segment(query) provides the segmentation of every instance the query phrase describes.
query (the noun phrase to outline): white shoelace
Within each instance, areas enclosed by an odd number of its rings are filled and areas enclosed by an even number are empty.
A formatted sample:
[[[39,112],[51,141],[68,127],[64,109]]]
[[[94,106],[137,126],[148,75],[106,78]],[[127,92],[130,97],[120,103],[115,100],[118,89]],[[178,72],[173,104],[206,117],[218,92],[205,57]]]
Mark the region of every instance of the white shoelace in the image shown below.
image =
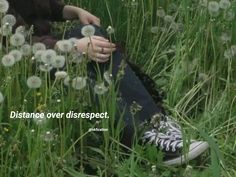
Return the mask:
[[[183,146],[182,133],[181,134],[180,126],[176,123],[172,121],[167,117],[167,120],[165,121],[160,121],[160,125],[157,129],[153,129],[144,133],[143,139],[148,140],[148,143],[154,143],[154,144],[162,149],[164,149],[167,151],[172,150],[172,152],[174,152],[178,149],[176,148],[180,148]]]

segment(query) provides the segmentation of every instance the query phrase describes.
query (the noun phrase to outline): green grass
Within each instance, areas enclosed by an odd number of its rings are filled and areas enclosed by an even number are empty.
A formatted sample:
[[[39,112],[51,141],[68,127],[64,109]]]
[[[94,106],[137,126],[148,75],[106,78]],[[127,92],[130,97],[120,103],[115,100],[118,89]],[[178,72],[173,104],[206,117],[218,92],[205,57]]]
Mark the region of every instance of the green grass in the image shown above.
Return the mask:
[[[100,18],[104,28],[110,25],[116,29],[112,40],[124,47],[130,61],[135,63],[156,82],[157,88],[164,93],[164,104],[173,117],[183,125],[183,130],[186,140],[190,137],[207,141],[210,146],[210,151],[198,159],[180,167],[165,167],[162,162],[162,154],[155,148],[151,146],[143,147],[136,143],[129,152],[123,151],[119,141],[119,135],[122,128],[122,121],[118,126],[100,134],[86,131],[91,127],[113,127],[114,119],[102,120],[101,122],[63,119],[51,119],[39,125],[30,120],[17,120],[9,119],[9,114],[11,110],[34,112],[36,106],[38,111],[47,112],[66,112],[73,110],[80,112],[102,112],[107,111],[112,118],[116,113],[115,108],[116,90],[112,86],[106,95],[99,96],[99,103],[93,103],[94,92],[88,92],[89,86],[82,90],[76,91],[72,88],[64,89],[62,82],[47,83],[44,78],[49,76],[43,72],[39,72],[43,82],[42,86],[37,91],[28,89],[25,81],[27,77],[34,74],[28,66],[32,66],[30,58],[24,57],[26,63],[22,62],[12,68],[7,69],[0,65],[0,90],[5,96],[4,103],[0,105],[0,177],[23,176],[53,177],[116,176],[123,177],[128,176],[145,177],[149,176],[164,177],[180,176],[187,177],[236,177],[235,157],[236,145],[235,135],[236,103],[236,60],[235,56],[228,58],[224,56],[227,49],[236,44],[236,20],[228,21],[225,17],[227,10],[220,9],[220,14],[216,17],[210,17],[207,7],[202,6],[197,0],[168,1],[156,0],[128,0],[124,1],[118,0],[102,0],[98,1],[86,0],[70,0],[71,3],[87,9]],[[86,62],[75,68],[71,66],[69,74],[72,78],[78,75],[86,76]],[[156,12],[160,7],[164,9],[167,15],[172,15],[175,23],[168,23],[162,18],[156,16]],[[228,33],[232,40],[223,42],[220,38],[224,32]],[[236,1],[231,1],[231,10],[236,11]],[[5,54],[7,50],[1,50],[1,57]],[[150,32],[154,26],[158,31]],[[15,48],[10,45],[9,50]],[[174,28],[177,23],[179,28]],[[64,28],[63,24],[58,28]],[[92,171],[94,175],[88,175]],[[60,104],[56,101],[60,99]]]

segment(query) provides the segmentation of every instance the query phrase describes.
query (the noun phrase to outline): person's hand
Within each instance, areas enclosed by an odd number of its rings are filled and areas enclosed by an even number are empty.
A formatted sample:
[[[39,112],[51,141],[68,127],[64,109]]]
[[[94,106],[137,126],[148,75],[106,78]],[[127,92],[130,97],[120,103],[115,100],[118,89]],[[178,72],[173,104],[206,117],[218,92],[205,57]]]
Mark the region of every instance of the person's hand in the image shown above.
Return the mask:
[[[77,47],[78,51],[87,53],[90,59],[100,63],[107,62],[112,52],[116,50],[115,45],[114,43],[109,42],[109,40],[99,36],[91,36],[90,40],[89,37],[85,37],[81,39],[79,39],[77,43]]]
[[[99,26],[100,26],[100,19],[97,17],[93,15],[89,12],[81,8],[74,6],[69,5],[65,5],[63,9],[63,15],[64,19],[69,20],[75,19],[79,19],[80,20],[82,24],[93,24]]]
[[[78,16],[82,24],[94,24],[98,26],[100,26],[100,19],[97,17],[93,15],[87,11],[81,8],[78,8],[77,12],[78,14]]]

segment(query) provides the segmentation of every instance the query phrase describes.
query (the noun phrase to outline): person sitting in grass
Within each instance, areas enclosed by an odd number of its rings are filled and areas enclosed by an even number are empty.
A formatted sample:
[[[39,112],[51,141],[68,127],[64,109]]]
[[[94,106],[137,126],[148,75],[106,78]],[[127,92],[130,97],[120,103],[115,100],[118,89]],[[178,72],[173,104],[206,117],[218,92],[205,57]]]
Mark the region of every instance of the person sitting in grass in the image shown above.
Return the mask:
[[[77,37],[76,47],[79,52],[86,52],[93,63],[97,63],[101,66],[107,67],[111,53],[113,53],[113,69],[112,74],[115,79],[121,62],[125,62],[126,64],[123,77],[120,81],[119,92],[122,98],[118,105],[121,112],[124,110],[124,119],[125,125],[121,141],[126,146],[131,147],[135,136],[135,129],[141,124],[145,122],[152,122],[152,127],[144,131],[142,136],[140,138],[145,144],[149,143],[163,151],[164,155],[164,163],[167,165],[179,165],[184,163],[197,157],[205,151],[209,147],[208,142],[192,140],[189,141],[189,149],[185,153],[183,149],[184,143],[180,125],[179,125],[166,114],[162,107],[156,104],[151,95],[145,87],[142,80],[139,79],[130,65],[124,61],[121,59],[121,55],[115,44],[110,42],[106,37],[100,26],[100,19],[83,9],[75,6],[67,5],[58,0],[8,0],[10,7],[8,13],[13,15],[17,18],[15,27],[22,25],[29,27],[33,25],[34,27],[33,42],[42,42],[49,48],[54,48],[56,43],[59,39],[55,38],[51,32],[51,27],[50,22],[55,21],[59,21],[79,19],[82,25],[93,25],[96,30],[95,35],[91,37],[91,41],[86,37],[81,34],[81,27],[72,30],[66,33],[66,38]],[[138,104],[139,110],[135,116],[136,123],[133,122],[133,116],[129,109],[133,104]]]

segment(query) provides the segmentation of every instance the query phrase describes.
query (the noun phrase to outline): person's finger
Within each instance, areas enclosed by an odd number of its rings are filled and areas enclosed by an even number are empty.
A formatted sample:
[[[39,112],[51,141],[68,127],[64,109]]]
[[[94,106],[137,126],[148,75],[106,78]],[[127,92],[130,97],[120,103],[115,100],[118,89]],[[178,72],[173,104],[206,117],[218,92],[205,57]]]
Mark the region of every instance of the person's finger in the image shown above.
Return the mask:
[[[109,58],[105,59],[94,58],[90,58],[93,60],[97,62],[102,63],[106,62],[110,59]]]
[[[94,17],[92,21],[92,23],[98,26],[100,26],[100,19],[95,16]]]
[[[92,59],[93,58],[105,59],[109,58],[110,54],[109,54],[95,53],[95,51],[92,55]]]
[[[94,52],[105,54],[108,54],[115,51],[117,49],[115,48],[108,48],[100,47],[96,47],[92,50],[94,50]]]
[[[109,40],[103,37],[99,36],[92,36],[93,39],[100,40],[106,42],[110,41]]]
[[[88,20],[85,18],[84,19],[80,19],[80,21],[83,25],[87,25],[90,24]]]
[[[96,46],[107,48],[115,48],[116,46],[114,43],[108,42],[97,40],[96,42]]]

